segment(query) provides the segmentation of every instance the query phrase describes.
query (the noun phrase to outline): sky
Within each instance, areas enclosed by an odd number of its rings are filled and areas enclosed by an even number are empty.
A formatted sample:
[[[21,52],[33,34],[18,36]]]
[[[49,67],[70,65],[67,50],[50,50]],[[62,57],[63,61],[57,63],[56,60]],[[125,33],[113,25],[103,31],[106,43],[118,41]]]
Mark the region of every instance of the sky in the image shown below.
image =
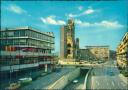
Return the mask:
[[[44,32],[53,32],[55,37],[55,52],[59,52],[60,50],[60,28],[67,23],[67,20],[71,18],[74,20],[75,24],[75,38],[79,38],[80,40],[80,48],[85,48],[85,46],[102,45],[109,45],[111,50],[116,50],[117,46],[124,35],[127,32],[128,28],[127,29],[128,21],[128,1],[126,0],[120,0],[118,1],[2,1],[1,4],[1,27],[3,28],[7,27],[16,28],[14,27],[30,26],[37,29],[38,30]]]

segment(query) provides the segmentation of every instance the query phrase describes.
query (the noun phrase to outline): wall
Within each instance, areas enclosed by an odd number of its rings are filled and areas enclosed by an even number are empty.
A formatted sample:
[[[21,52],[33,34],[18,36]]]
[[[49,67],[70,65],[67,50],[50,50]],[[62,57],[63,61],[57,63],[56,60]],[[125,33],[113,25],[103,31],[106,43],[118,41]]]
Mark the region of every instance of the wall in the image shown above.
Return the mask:
[[[84,89],[90,89],[90,83],[91,79],[90,81],[91,77],[91,74],[92,68],[91,68],[86,75],[84,83]]]

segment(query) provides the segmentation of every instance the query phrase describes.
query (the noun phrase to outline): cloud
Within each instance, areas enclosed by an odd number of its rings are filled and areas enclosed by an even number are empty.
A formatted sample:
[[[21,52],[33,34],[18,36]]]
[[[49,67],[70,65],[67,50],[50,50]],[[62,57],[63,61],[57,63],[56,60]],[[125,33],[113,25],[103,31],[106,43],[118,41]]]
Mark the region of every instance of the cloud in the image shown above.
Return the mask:
[[[47,24],[58,25],[62,25],[67,24],[62,20],[58,20],[54,19],[57,17],[55,16],[49,16],[45,18],[41,17],[40,19],[43,23]]]
[[[27,13],[25,10],[18,6],[13,4],[14,5],[11,5],[6,9],[10,11],[18,14]]]
[[[69,18],[78,17],[85,15],[94,14],[92,13],[96,12],[100,10],[96,10],[91,7],[88,7],[88,9],[84,11],[79,14],[73,14],[71,13],[65,16],[68,16]]]
[[[110,21],[104,20],[100,22],[91,23],[89,22],[85,22],[84,20],[84,22],[80,20],[76,19],[75,22],[76,24],[81,26],[84,27],[98,27],[111,28],[115,29],[120,28],[121,28],[124,26],[121,24],[117,21]]]
[[[111,22],[113,21],[109,21],[103,20],[105,21],[101,21],[100,23],[94,23],[95,26],[102,26],[108,28],[120,28],[124,26],[118,23],[120,22],[116,21]]]
[[[77,24],[81,26],[88,27],[91,25],[89,22],[83,22],[80,20],[76,19],[75,22]]]
[[[90,8],[89,9],[83,12],[83,14],[87,15],[90,14],[94,13],[94,9]]]
[[[77,8],[81,11],[83,8],[84,7],[80,6]]]
[[[76,17],[79,16],[71,13],[67,16],[70,17]]]

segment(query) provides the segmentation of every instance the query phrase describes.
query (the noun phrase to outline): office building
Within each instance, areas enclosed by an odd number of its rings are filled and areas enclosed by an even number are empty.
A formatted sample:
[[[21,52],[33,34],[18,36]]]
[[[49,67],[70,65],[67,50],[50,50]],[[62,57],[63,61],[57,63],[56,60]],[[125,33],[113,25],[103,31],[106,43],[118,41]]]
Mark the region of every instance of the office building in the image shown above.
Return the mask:
[[[3,30],[0,31],[1,33],[1,38],[0,36],[1,44],[1,58],[0,60],[1,68],[0,70],[8,72],[9,71],[13,72],[22,70],[26,69],[35,68],[45,69],[46,72],[53,64],[54,62],[54,38],[55,38],[53,33],[51,32],[40,32],[39,30],[29,27],[22,27],[20,28],[7,28]]]

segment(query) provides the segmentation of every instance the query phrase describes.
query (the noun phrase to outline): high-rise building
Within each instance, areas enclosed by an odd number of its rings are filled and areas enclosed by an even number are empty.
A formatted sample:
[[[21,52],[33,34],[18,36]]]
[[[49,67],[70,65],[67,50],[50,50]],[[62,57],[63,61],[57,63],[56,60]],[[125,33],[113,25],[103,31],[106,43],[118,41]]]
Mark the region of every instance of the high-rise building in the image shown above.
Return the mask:
[[[61,29],[61,37],[60,46],[61,44],[60,48],[61,52],[60,50],[60,55],[62,59],[74,59],[75,57],[75,28],[74,21],[71,19],[69,19],[67,25],[63,26]]]

